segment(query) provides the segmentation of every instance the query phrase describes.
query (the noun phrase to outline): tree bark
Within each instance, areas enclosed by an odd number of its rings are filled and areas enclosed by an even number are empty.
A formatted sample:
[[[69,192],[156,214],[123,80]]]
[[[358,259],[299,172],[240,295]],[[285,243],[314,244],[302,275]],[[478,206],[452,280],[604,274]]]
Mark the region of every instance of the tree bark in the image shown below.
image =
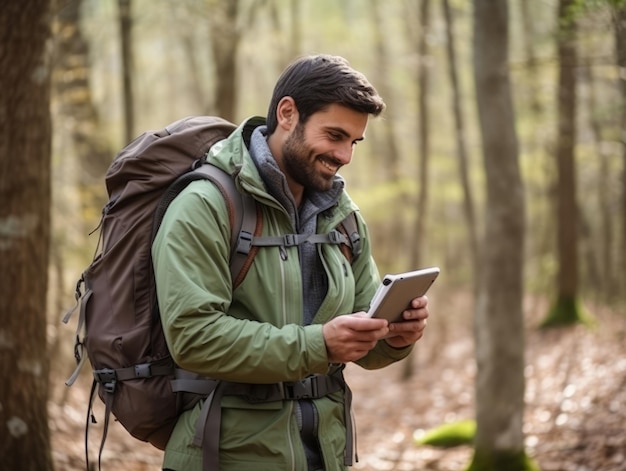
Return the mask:
[[[50,180],[51,128],[49,106],[50,70],[47,43],[50,36],[50,2],[46,0],[24,0],[20,2],[6,2],[0,10],[0,29],[3,38],[0,44],[0,167],[0,288],[0,365],[4,380],[0,384],[0,419],[3,429],[0,445],[0,462],[4,469],[31,471],[52,470],[47,408],[49,368],[46,335],[46,299],[50,230]]]
[[[405,243],[406,213],[405,203],[408,198],[405,189],[400,183],[404,170],[401,164],[401,158],[396,137],[396,130],[394,119],[388,115],[380,124],[382,125],[379,147],[381,153],[377,163],[381,165],[380,172],[388,183],[393,193],[390,199],[389,222],[384,229],[382,236],[387,242],[383,244],[380,250],[383,254],[381,258],[392,262],[401,259],[403,253],[402,248],[409,245]],[[373,46],[373,54],[378,67],[372,78],[378,91],[386,99],[388,110],[393,108],[391,104],[393,92],[390,80],[391,66],[385,42],[386,35],[383,30],[383,19],[380,11],[381,5],[377,0],[370,0],[369,4],[371,17],[371,26]]]
[[[76,162],[80,172],[77,180],[82,227],[81,234],[86,235],[96,227],[101,215],[102,206],[107,202],[103,184],[105,174],[112,160],[113,152],[100,125],[98,111],[93,103],[90,79],[89,45],[80,28],[82,0],[73,0],[66,4],[55,19],[53,40],[54,52],[52,83],[52,90],[56,113],[55,127],[57,136],[69,136],[71,151],[63,148],[59,157],[61,170],[66,172],[71,159]]]
[[[429,192],[430,131],[429,97],[430,93],[430,51],[428,39],[430,24],[430,0],[419,0],[419,17],[420,25],[416,48],[418,60],[417,78],[416,83],[417,87],[418,137],[418,170],[415,180],[419,182],[416,203],[415,225],[412,237],[407,238],[413,242],[409,245],[411,250],[411,267],[418,268],[423,266],[424,254],[427,243],[427,235]],[[402,375],[402,380],[407,380],[413,377],[415,350],[404,360]],[[400,203],[397,208],[403,208]]]
[[[522,311],[525,218],[524,209],[524,195],[518,161],[518,145],[508,68],[508,4],[500,0],[474,0],[474,74],[487,189],[486,206],[486,232],[483,246],[490,248],[482,252],[482,279],[475,319],[475,337],[477,368],[476,389],[477,430],[474,443],[475,448],[471,469],[492,470],[523,469],[524,451],[523,419],[524,409],[524,331]]]
[[[429,190],[430,133],[430,118],[429,107],[430,85],[430,51],[428,39],[430,24],[430,0],[420,0],[420,32],[417,46],[418,58],[418,72],[417,76],[418,96],[417,106],[418,110],[418,134],[419,138],[418,149],[418,173],[415,180],[419,182],[416,208],[415,241],[412,246],[412,262],[414,267],[421,267],[424,259],[424,250],[426,246],[428,214]]]
[[[576,86],[577,53],[576,48],[576,27],[575,18],[572,14],[572,7],[576,0],[559,0],[557,16],[558,31],[557,38],[557,46],[559,63],[558,84],[558,121],[556,158],[557,162],[556,209],[557,231],[557,260],[558,266],[556,299],[541,327],[548,327],[574,323],[582,320],[583,316],[578,301],[579,260],[578,253],[579,227],[579,217],[576,199],[577,195],[575,155],[575,146],[577,133],[576,124],[577,99]]]
[[[215,66],[215,97],[214,101],[217,114],[223,118],[232,121],[236,121],[237,99],[236,91],[238,82],[237,56],[241,35],[237,23],[239,8],[239,0],[208,0],[211,14],[210,18],[211,44]]]
[[[623,5],[614,12],[614,22],[615,42],[616,56],[619,73],[618,77],[621,96],[621,104],[620,102],[621,113],[620,120],[621,124],[620,129],[622,130],[620,138],[622,146],[622,181],[621,222],[622,226],[621,239],[621,258],[620,262],[621,266],[619,270],[621,274],[621,287],[626,286],[626,5]]]
[[[124,99],[123,103],[124,115],[124,129],[125,143],[130,142],[135,136],[134,125],[135,127],[134,103],[133,82],[132,78],[134,63],[133,56],[132,33],[132,4],[131,0],[118,0],[120,36],[122,68],[122,79]]]
[[[613,216],[611,211],[610,190],[610,154],[603,149],[603,124],[598,116],[598,107],[596,97],[596,83],[591,62],[588,58],[581,69],[587,86],[586,103],[589,128],[599,165],[597,181],[598,181],[598,198],[597,213],[599,217],[599,223],[597,228],[586,222],[585,213],[581,213],[581,224],[584,250],[587,268],[586,275],[588,285],[597,295],[596,300],[609,301],[620,293],[614,278],[616,265],[613,260],[614,240]],[[598,236],[596,244],[595,232]]]
[[[480,248],[478,224],[476,220],[474,199],[469,178],[469,161],[466,142],[466,129],[461,108],[461,92],[458,78],[454,28],[454,22],[448,0],[443,0],[442,5],[446,28],[447,52],[449,67],[449,74],[453,96],[452,104],[455,126],[455,133],[457,156],[459,167],[459,175],[464,197],[463,206],[469,239],[472,264],[472,273],[479,273]],[[475,295],[479,292],[480,277],[475,276],[473,282],[473,291]]]
[[[567,15],[574,0],[559,0],[558,15],[560,27],[558,38],[559,76],[558,83],[558,128],[557,161],[558,178],[557,191],[557,233],[558,261],[559,265],[558,282],[559,297],[574,298],[578,293],[578,253],[577,249],[578,233],[578,213],[576,205],[576,178],[574,157],[576,137],[576,110],[577,106],[576,91],[576,78],[577,56],[574,39],[575,29],[574,19]]]

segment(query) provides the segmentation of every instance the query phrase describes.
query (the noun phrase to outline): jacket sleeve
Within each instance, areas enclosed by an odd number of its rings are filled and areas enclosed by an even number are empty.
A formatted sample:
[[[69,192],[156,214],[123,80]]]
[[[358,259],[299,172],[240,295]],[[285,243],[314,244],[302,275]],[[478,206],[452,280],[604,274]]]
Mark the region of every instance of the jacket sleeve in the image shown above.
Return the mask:
[[[363,244],[363,250],[360,256],[356,258],[353,264],[353,271],[355,278],[355,312],[368,310],[372,298],[380,282],[380,275],[372,254],[369,234],[367,226],[359,212],[357,210],[357,220]],[[356,362],[365,369],[378,369],[400,360],[408,356],[413,347],[412,345],[404,348],[399,349],[392,347],[386,341],[380,340],[374,349],[370,351],[367,355]]]
[[[291,324],[279,328],[269,323],[240,319],[227,314],[232,300],[232,285],[229,264],[231,230],[224,199],[212,183],[206,181],[192,182],[172,203],[166,213],[152,247],[152,254],[158,300],[165,337],[174,361],[181,367],[200,374],[223,380],[256,383],[267,383],[298,380],[315,373],[325,373],[328,368],[328,359],[320,325],[303,326]]]

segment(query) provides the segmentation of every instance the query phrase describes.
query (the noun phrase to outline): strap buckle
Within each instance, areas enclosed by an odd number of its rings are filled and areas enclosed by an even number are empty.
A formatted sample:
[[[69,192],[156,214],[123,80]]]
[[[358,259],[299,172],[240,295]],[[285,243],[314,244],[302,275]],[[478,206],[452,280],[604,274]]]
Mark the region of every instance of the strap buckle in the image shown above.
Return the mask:
[[[242,230],[239,235],[237,248],[235,252],[243,254],[248,254],[252,247],[252,243],[253,235],[249,232]]]
[[[115,370],[106,368],[105,369],[95,370],[93,374],[95,381],[102,385],[106,393],[114,393],[116,385],[117,379],[117,375]]]
[[[338,245],[344,242],[344,238],[342,234],[338,231],[334,230],[329,233],[328,234],[329,241],[331,244]]]
[[[152,374],[151,365],[150,363],[146,363],[142,364],[138,364],[134,365],[135,377],[138,378],[149,378],[153,376]]]
[[[352,248],[352,253],[356,256],[360,255],[362,251],[361,238],[359,232],[355,232],[349,235],[349,237]]]
[[[318,397],[318,390],[317,377],[313,376],[304,379],[304,380],[296,382],[287,382],[283,383],[283,387],[285,399],[291,400],[308,399],[313,399]]]
[[[298,245],[298,239],[297,235],[293,234],[288,234],[284,235],[284,246],[287,247]]]

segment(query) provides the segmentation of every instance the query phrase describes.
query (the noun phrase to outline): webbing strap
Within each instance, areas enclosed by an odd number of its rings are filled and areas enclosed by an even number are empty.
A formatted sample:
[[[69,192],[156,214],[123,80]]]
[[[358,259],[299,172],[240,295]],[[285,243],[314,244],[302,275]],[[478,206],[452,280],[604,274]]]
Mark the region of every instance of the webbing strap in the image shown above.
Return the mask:
[[[257,236],[250,239],[248,245],[248,249],[253,246],[260,246],[264,247],[273,246],[280,246],[287,247],[298,246],[306,242],[316,244],[326,243],[335,245],[344,244],[348,244],[348,239],[336,229],[326,234],[288,234],[280,236]],[[241,246],[237,250],[244,250]]]
[[[314,406],[310,400],[302,400],[297,402],[300,408],[301,420],[301,427],[300,434],[303,442],[314,449],[317,448],[316,444],[317,440],[316,413],[314,410]]]
[[[76,306],[65,314],[62,322],[67,323],[74,312],[80,305],[79,314],[79,319],[77,325],[75,336],[74,354],[77,365],[71,376],[65,383],[67,386],[71,386],[77,379],[87,357],[84,352],[84,332],[86,315],[85,312],[89,299],[93,293],[91,289],[87,288],[83,296],[81,289],[81,285],[85,283],[84,273],[77,283],[75,295],[76,299]]]
[[[101,441],[98,457],[98,469],[101,470],[101,458],[108,432],[109,421],[112,409],[114,397],[114,390],[112,391],[107,391],[105,394],[105,419],[103,429],[103,435]]]
[[[344,454],[344,461],[347,466],[352,465],[355,454],[355,434],[352,417],[352,394],[343,377],[341,370],[331,375],[314,375],[297,382],[288,382],[269,384],[252,384],[215,381],[217,385],[206,398],[197,421],[193,443],[195,446],[202,447],[203,459],[203,471],[219,471],[219,447],[221,424],[221,400],[224,395],[232,395],[241,396],[252,403],[269,402],[283,400],[317,399],[340,390],[344,390],[344,415],[346,430],[346,448]]]
[[[175,368],[175,379],[170,381],[170,384],[173,392],[183,392],[197,394],[205,397],[210,395],[216,387],[219,382],[218,380],[207,378],[180,368]]]
[[[97,384],[95,380],[92,383],[91,392],[90,390],[89,400],[86,418],[85,435],[85,451],[86,469],[89,470],[92,468],[89,465],[88,439],[88,437],[90,420],[93,416],[92,415],[93,402],[96,390]]]
[[[86,469],[90,470],[89,459],[88,442],[89,426],[91,422],[95,423],[95,419],[93,415],[93,402],[95,397],[98,381],[94,378],[89,397],[89,402],[86,419],[85,434],[85,451]],[[114,387],[113,390],[105,393],[105,420],[103,428],[102,437],[98,454],[98,469],[101,470],[101,460],[102,454],[108,433],[109,421],[112,408]]]
[[[352,255],[355,258],[362,253],[362,243],[357,223],[356,216],[354,212],[353,212],[343,220],[341,224],[346,232],[349,240],[349,245],[351,249]]]
[[[112,369],[104,368],[93,371],[94,378],[97,382],[102,384],[106,389],[110,383],[115,383],[115,381],[123,381],[140,378],[150,378],[156,376],[165,376],[174,373],[174,365],[170,359],[156,362],[139,364],[124,368]]]
[[[251,238],[254,233],[256,225],[256,205],[254,199],[249,194],[239,192],[232,176],[220,168],[208,162],[199,162],[198,167],[180,176],[175,182],[171,184],[163,195],[155,212],[152,231],[152,241],[155,238],[165,213],[170,204],[189,183],[198,180],[209,180],[216,186],[224,198],[228,213],[231,230],[231,257],[230,264],[231,278],[234,283],[245,264],[247,252],[236,251],[241,233],[249,233]]]
[[[344,396],[344,419],[346,430],[346,447],[344,451],[344,464],[347,466],[352,466],[355,460],[358,462],[358,457],[356,451],[356,431],[352,414],[352,392],[345,380],[343,384]]]

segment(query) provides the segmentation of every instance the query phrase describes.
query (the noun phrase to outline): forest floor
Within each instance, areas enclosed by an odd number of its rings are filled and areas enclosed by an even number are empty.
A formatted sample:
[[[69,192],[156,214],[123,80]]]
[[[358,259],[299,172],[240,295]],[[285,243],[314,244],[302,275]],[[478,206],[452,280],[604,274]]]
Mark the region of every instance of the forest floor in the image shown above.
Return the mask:
[[[536,327],[546,311],[546,305],[539,301],[529,300],[525,307],[526,333],[526,403],[524,429],[527,452],[544,471],[626,471],[626,315],[601,308],[590,310],[598,321],[595,330],[579,326],[539,332]],[[467,446],[444,449],[414,445],[414,438],[430,428],[444,423],[474,418],[474,389],[475,369],[470,299],[460,295],[445,297],[441,294],[431,296],[431,316],[425,338],[420,341],[411,361],[412,378],[402,381],[405,361],[377,371],[366,371],[352,365],[347,368],[346,376],[354,394],[354,410],[357,428],[359,461],[352,469],[367,471],[410,470],[462,471],[472,459],[472,448]],[[57,470],[84,470],[84,433],[90,381],[85,375],[69,391],[60,381],[53,381],[53,395],[49,404],[53,459]],[[131,437],[117,422],[112,422],[102,457],[103,470],[159,471],[163,453]],[[90,460],[96,464],[102,429],[102,409],[96,408],[98,423],[90,427]]]

